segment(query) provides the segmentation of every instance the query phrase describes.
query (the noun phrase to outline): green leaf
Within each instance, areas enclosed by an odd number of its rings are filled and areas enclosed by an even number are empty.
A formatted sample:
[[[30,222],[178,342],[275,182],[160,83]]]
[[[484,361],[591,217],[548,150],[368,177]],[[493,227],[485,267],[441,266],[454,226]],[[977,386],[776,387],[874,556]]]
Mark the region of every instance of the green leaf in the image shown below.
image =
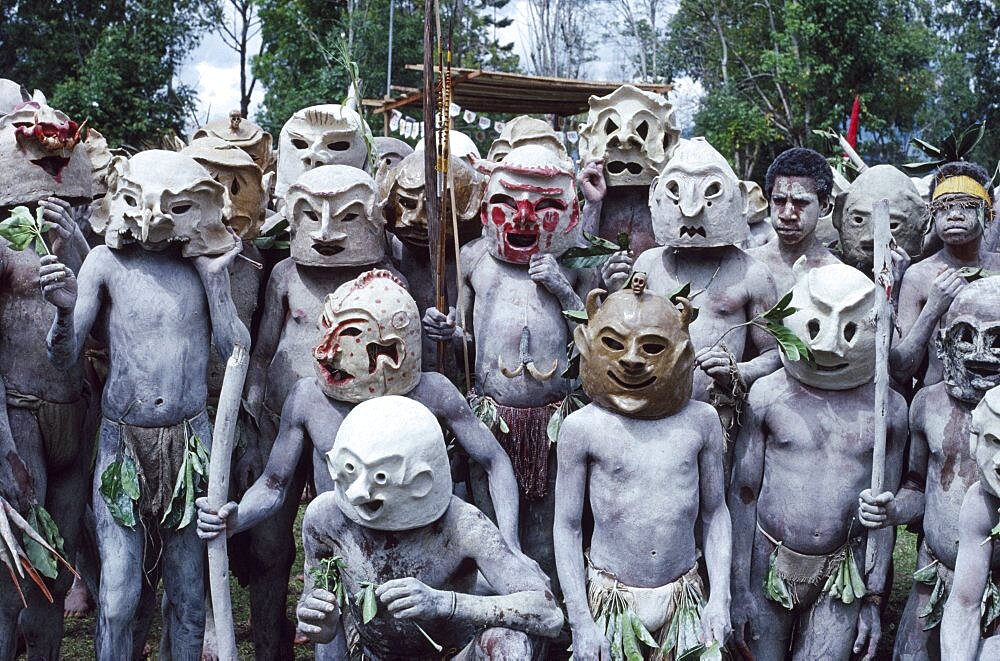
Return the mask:
[[[362,620],[363,624],[367,624],[376,616],[378,608],[378,604],[375,592],[375,588],[374,584],[368,583],[363,587]]]
[[[856,598],[863,598],[867,592],[863,578],[858,569],[853,550],[853,548],[849,548],[845,561],[853,593]]]
[[[583,310],[563,310],[562,313],[566,318],[577,322],[586,324],[588,320],[587,313]]]
[[[940,159],[942,155],[941,150],[937,147],[917,138],[911,138],[911,144],[912,144],[928,156],[936,159]]]
[[[622,630],[622,649],[624,656],[627,661],[643,661],[643,657],[639,650],[638,643],[634,632],[631,618],[628,611],[624,611],[619,614],[620,623],[619,625]]]
[[[900,167],[910,176],[921,176],[932,173],[941,165],[947,161],[942,159],[925,162],[917,162],[904,164]]]
[[[56,556],[25,532],[22,539],[24,551],[29,561],[40,574],[50,579],[55,579],[58,575],[58,564]],[[64,550],[64,542],[56,524],[44,507],[35,504],[30,510],[27,519],[30,526],[54,549],[61,554]]]
[[[134,528],[136,524],[135,503],[138,499],[138,474],[134,461],[129,456],[123,456],[110,464],[102,474],[99,490],[115,521],[126,528]]]
[[[959,158],[963,158],[971,152],[984,136],[986,125],[982,122],[974,124],[963,131],[958,141],[956,154]]]
[[[33,243],[35,252],[40,255],[48,255],[49,252],[41,236],[54,226],[42,220],[43,211],[42,207],[37,207],[35,216],[32,216],[27,207],[19,206],[13,209],[10,216],[0,223],[0,237],[4,238],[10,243],[10,247],[16,251],[21,251]]]
[[[566,267],[578,269],[585,268],[593,268],[601,266],[608,261],[611,255],[627,249],[628,237],[620,234],[618,238],[619,243],[612,242],[595,235],[584,232],[583,236],[590,245],[585,247],[571,247],[559,257],[558,262]],[[620,244],[625,243],[624,249]]]
[[[650,633],[645,627],[639,618],[635,613],[630,611],[629,613],[633,632],[638,640],[647,646],[655,649],[657,647],[657,643]]]
[[[796,312],[797,308],[791,307],[790,304],[794,292],[789,291],[771,308],[760,316],[764,319],[772,322],[779,323],[784,319]]]
[[[935,560],[926,566],[915,571],[912,576],[914,581],[928,585],[932,585],[937,581],[938,575],[937,566],[939,561]]]
[[[808,361],[812,360],[811,352],[806,344],[788,328],[782,325],[769,321],[763,326],[758,326],[774,337],[778,345],[779,349],[786,357],[790,361],[795,362],[801,359]]]

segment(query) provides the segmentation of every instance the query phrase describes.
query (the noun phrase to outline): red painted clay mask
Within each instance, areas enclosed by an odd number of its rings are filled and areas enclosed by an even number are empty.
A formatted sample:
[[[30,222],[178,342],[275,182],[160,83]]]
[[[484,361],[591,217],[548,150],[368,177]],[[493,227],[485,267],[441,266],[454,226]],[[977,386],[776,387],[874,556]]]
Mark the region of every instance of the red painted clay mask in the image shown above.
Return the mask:
[[[527,145],[511,151],[502,162],[493,167],[484,199],[481,215],[487,249],[496,258],[516,264],[528,264],[533,255],[541,253],[560,254],[577,242],[579,230],[579,207],[576,194],[575,179],[568,162],[561,160],[552,150],[535,145]]]

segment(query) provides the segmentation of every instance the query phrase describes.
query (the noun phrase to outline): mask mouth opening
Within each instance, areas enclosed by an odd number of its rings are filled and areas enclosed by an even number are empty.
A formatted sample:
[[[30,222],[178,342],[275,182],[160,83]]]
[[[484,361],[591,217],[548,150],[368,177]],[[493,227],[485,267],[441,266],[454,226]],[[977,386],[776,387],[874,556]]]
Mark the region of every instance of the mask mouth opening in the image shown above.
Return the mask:
[[[39,167],[59,182],[61,173],[70,162],[70,158],[58,156],[48,156],[31,160],[31,163]]]
[[[609,174],[618,175],[627,173],[633,175],[640,175],[643,171],[642,165],[638,163],[615,160],[608,163],[606,167]]]
[[[329,363],[324,361],[317,361],[322,368],[324,378],[329,385],[337,386],[341,386],[353,380],[354,376],[342,368],[336,367]]]
[[[680,227],[678,236],[683,237],[687,236],[691,237],[700,236],[706,239],[707,235],[705,228],[701,226],[689,226],[685,225]]]
[[[538,241],[538,232],[506,232],[505,239],[508,244],[515,249],[524,250],[535,247]]]
[[[384,500],[376,499],[355,506],[358,511],[366,520],[370,520],[376,517],[381,511],[384,505]]]
[[[420,226],[407,226],[394,228],[392,232],[403,242],[413,246],[424,248],[428,247],[429,243],[429,238],[426,225]]]
[[[331,257],[345,250],[344,246],[338,244],[317,242],[313,242],[312,247],[314,251],[326,257]]]
[[[632,383],[626,381],[619,377],[609,370],[607,373],[608,377],[616,384],[621,387],[628,390],[638,390],[648,388],[656,381],[657,377],[653,376],[640,382]]]
[[[975,377],[992,381],[997,380],[1000,376],[1000,363],[977,360],[964,360],[964,366],[966,370]]]
[[[849,367],[849,363],[841,363],[830,365],[825,365],[815,362],[815,367],[818,372],[834,372],[839,371],[845,369]]]
[[[384,344],[372,342],[366,346],[367,353],[369,358],[369,374],[375,373],[380,361],[380,357],[385,357],[389,366],[395,368],[399,366],[400,359],[399,358],[398,343]]]

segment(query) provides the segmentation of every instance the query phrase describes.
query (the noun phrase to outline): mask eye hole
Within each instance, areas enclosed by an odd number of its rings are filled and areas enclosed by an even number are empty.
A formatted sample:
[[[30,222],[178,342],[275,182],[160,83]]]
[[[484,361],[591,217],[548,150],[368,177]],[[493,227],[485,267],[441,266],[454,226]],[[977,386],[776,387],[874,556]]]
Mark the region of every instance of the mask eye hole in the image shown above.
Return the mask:
[[[384,485],[387,483],[388,478],[386,472],[378,471],[374,476],[374,480],[377,484]]]
[[[646,353],[650,355],[656,355],[664,351],[666,347],[664,344],[658,343],[653,343],[644,343],[642,346],[642,350]]]
[[[815,339],[818,335],[820,328],[818,319],[811,319],[807,324],[807,330],[811,339]]]
[[[636,128],[636,133],[644,140],[647,138],[649,126],[647,121],[643,120]]]
[[[124,200],[129,206],[134,207],[138,205],[136,198],[133,196],[128,194],[124,194],[123,197]]]
[[[714,181],[709,184],[706,188],[704,192],[704,196],[709,199],[717,197],[722,194],[722,186],[720,182]]]
[[[970,325],[966,324],[961,324],[958,328],[955,337],[956,343],[971,345],[974,343],[974,331]]]
[[[856,226],[860,226],[864,225],[866,221],[865,217],[859,215],[855,215],[851,217],[851,222]]]
[[[619,127],[611,118],[606,120],[604,128],[606,134],[610,135],[617,131]]]
[[[303,210],[303,213],[308,219],[314,222],[318,222],[319,218],[318,214],[314,211],[310,209]]]
[[[230,191],[231,195],[237,195],[240,190],[240,185],[238,179],[234,178],[230,185]]]
[[[171,207],[170,211],[172,215],[173,214],[181,215],[188,212],[192,206],[190,203],[183,203],[181,204],[177,204]]]
[[[854,337],[856,333],[857,327],[856,322],[850,322],[845,325],[843,333],[846,341],[850,342]]]
[[[355,469],[355,468],[354,464],[350,462],[346,462],[344,465],[344,471],[350,474],[354,473]]]
[[[676,180],[670,179],[666,184],[664,188],[668,197],[676,203],[679,201],[679,185]]]
[[[360,336],[362,332],[361,329],[354,327],[349,327],[343,330],[339,333],[343,336],[348,336],[352,337],[356,336]]]
[[[350,222],[355,221],[358,217],[358,213],[348,213],[341,218],[341,222]]]
[[[550,198],[547,198],[540,201],[535,207],[536,211],[540,211],[550,209],[565,210],[565,205],[562,201]]]
[[[336,151],[347,151],[350,147],[350,143],[346,141],[337,141],[335,142],[329,143],[326,145],[329,150]]]
[[[512,208],[516,208],[516,204],[512,197],[500,193],[492,195],[490,199],[490,204],[493,205],[501,204]]]
[[[986,341],[985,343],[988,348],[992,350],[1000,350],[1000,334],[992,333],[986,337]]]
[[[295,148],[300,149],[305,149],[309,146],[307,141],[303,139],[299,138],[292,138],[291,143]]]
[[[399,198],[399,202],[402,207],[409,210],[414,210],[418,207],[418,203],[416,199],[400,196]]]
[[[620,351],[625,349],[624,345],[620,342],[610,337],[604,336],[606,337],[602,337],[602,343],[608,348],[614,351]]]

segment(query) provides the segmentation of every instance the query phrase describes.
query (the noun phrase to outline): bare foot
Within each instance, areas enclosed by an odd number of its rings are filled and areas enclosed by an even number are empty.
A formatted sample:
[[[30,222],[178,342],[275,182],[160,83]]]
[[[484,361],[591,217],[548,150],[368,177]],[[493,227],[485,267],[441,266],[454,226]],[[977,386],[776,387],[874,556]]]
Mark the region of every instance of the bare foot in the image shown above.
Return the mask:
[[[67,593],[64,604],[64,614],[66,618],[73,618],[86,616],[94,610],[92,599],[84,582],[79,578],[75,578],[72,585],[71,590]]]

